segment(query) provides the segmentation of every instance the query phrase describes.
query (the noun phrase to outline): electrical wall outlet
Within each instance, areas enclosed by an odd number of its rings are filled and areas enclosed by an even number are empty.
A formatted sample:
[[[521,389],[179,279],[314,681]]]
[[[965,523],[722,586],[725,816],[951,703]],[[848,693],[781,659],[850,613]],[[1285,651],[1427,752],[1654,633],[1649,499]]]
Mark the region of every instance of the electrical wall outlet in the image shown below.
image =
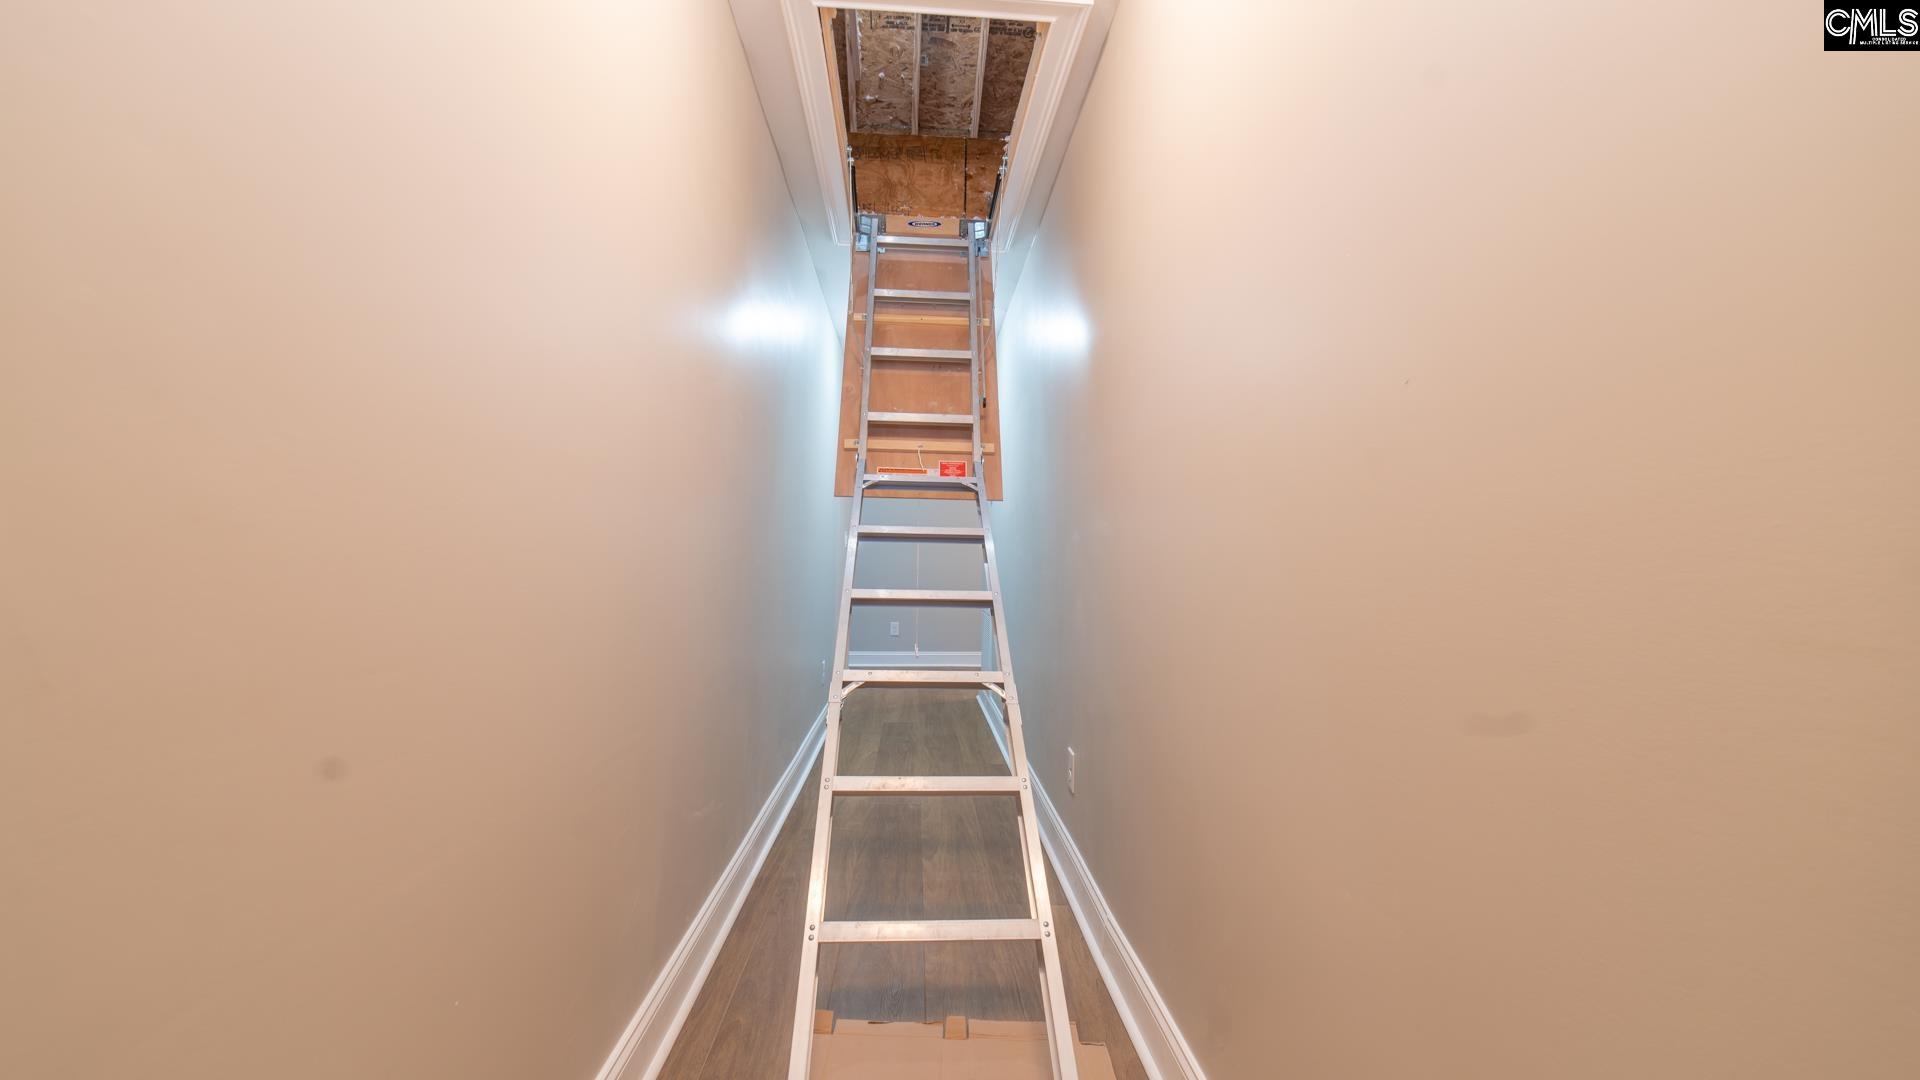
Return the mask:
[[[1071,747],[1067,747],[1067,756],[1066,781],[1070,795],[1077,794],[1076,786],[1077,756],[1076,751]]]
[[[899,621],[889,621],[889,635],[893,637],[900,637],[900,629],[901,625]]]

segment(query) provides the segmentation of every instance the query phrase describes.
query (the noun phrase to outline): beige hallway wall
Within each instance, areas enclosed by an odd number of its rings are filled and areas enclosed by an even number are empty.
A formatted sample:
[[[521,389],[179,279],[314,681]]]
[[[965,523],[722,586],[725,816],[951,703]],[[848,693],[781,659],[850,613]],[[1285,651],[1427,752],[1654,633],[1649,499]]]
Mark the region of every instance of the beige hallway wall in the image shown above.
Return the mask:
[[[823,702],[839,536],[830,472],[838,374],[837,335],[801,238],[726,4],[208,2],[10,4],[0,53],[0,736],[0,1073],[11,1077],[588,1079],[601,1063]]]
[[[1894,1080],[1920,1074],[1920,870],[1912,837],[1920,815],[1920,370],[1907,313],[1920,280],[1911,194],[1920,188],[1920,146],[1910,135],[1920,67],[1905,56],[1823,55],[1815,8],[1714,3],[1682,9],[1387,3],[1322,5],[1126,0],[1002,334],[1008,500],[995,521],[1035,765],[1210,1075],[1308,1080]],[[1065,793],[1066,746],[1079,751],[1079,795]]]

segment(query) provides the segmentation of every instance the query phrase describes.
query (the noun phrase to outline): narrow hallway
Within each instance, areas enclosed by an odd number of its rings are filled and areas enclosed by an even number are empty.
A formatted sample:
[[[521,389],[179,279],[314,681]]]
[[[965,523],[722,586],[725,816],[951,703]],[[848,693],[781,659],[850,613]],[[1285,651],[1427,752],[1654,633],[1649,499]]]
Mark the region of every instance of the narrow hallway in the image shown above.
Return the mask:
[[[1023,914],[1012,800],[990,797],[860,799],[840,809],[828,909],[835,918],[986,917]],[[791,928],[802,919],[813,815],[819,787],[817,762],[785,822],[667,1060],[660,1080],[715,1080],[780,1075],[785,1069],[798,958]],[[820,969],[821,1006],[843,1018],[937,1022],[956,1014],[979,1020],[1039,1020],[1042,1012],[1030,948],[1023,943],[946,943],[901,945],[851,944],[829,949]],[[843,715],[841,767],[848,772],[895,775],[1006,774],[1004,761],[972,692],[874,688],[850,699]],[[1118,1080],[1147,1078],[1048,862],[1070,1010],[1081,1042],[1106,1044]]]
[[[1920,4],[1306,3],[1299,0],[345,0],[7,0],[0,56],[0,1080],[1916,1080],[1920,1075],[1920,354],[1910,323],[1920,289]]]

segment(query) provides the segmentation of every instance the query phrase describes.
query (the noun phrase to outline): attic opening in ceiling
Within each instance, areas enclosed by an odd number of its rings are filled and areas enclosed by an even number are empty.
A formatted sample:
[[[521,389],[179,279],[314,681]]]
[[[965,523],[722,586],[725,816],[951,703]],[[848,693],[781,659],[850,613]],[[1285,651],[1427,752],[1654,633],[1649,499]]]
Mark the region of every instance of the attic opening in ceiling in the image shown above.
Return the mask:
[[[1012,139],[1045,36],[1043,24],[1031,21],[897,11],[840,9],[822,11],[836,100],[852,163],[853,207],[856,213],[907,214],[931,218],[991,220],[1004,167],[1014,148]]]

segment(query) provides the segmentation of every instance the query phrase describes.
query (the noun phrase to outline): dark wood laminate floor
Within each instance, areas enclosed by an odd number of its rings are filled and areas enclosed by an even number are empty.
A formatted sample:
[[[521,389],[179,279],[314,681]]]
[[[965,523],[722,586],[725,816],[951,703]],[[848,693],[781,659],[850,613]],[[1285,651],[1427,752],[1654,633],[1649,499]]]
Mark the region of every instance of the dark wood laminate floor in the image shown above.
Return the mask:
[[[828,918],[966,918],[1025,917],[1014,799],[1002,797],[887,798],[846,799],[837,810],[828,894]],[[666,1061],[662,1080],[752,1080],[785,1076],[819,776],[818,763],[782,829]],[[933,945],[840,945],[822,949],[819,1004],[840,1016],[873,1020],[939,1020],[952,1013],[983,1019],[1040,1020],[1043,1010],[1033,948],[1025,943],[958,943]],[[1006,775],[1006,768],[971,692],[868,688],[850,698],[842,719],[841,771],[851,774],[922,775]],[[1145,1074],[1055,879],[1051,886],[1070,1013],[1083,1041],[1108,1045],[1119,1080],[1145,1080]]]

